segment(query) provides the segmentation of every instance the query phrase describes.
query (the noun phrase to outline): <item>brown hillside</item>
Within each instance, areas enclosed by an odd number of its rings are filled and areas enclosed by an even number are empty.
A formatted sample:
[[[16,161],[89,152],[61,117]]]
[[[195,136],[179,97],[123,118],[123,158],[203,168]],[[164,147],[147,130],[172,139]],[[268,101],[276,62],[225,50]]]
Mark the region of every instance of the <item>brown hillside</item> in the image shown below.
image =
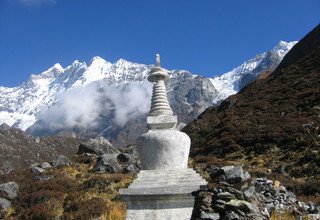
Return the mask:
[[[0,174],[6,174],[13,170],[16,170],[28,168],[32,163],[50,161],[57,158],[60,155],[64,155],[68,157],[75,155],[78,150],[78,146],[84,141],[79,139],[60,137],[41,137],[43,138],[34,137],[17,128],[13,128],[3,123],[0,127]]]
[[[313,39],[319,35],[320,31],[319,25],[294,47],[300,50],[309,51],[308,55],[303,51],[299,57],[298,52],[289,53],[284,59],[285,64],[280,64],[281,68],[277,68],[269,77],[255,81],[244,88],[237,94],[229,97],[217,107],[210,107],[194,121],[183,130],[192,138],[191,158],[205,169],[215,163],[239,163],[245,165],[252,173],[275,176],[288,183],[294,181],[296,190],[309,178],[319,186],[320,161],[320,40],[316,44]],[[313,187],[314,191],[309,187],[310,191],[303,194],[310,195],[320,191]]]

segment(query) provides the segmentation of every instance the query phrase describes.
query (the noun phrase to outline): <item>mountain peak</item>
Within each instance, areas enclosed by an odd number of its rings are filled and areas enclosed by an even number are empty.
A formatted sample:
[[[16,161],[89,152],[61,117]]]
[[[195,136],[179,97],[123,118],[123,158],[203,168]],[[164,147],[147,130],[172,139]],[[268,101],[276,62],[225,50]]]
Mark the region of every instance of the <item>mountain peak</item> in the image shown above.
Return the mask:
[[[103,59],[103,58],[99,56],[96,56],[91,59],[91,63],[94,62],[107,62],[107,61]]]
[[[0,125],[0,130],[10,130],[11,128],[11,126],[7,125],[9,124],[3,123]]]
[[[277,51],[282,50],[286,52],[288,52],[298,41],[287,42],[285,41],[280,40],[276,46],[271,50],[273,51]]]
[[[61,71],[63,71],[63,67],[58,63],[54,64],[55,65],[51,68],[56,69],[57,69]]]
[[[77,65],[81,63],[82,62],[77,61],[79,60],[74,60],[72,64],[73,65]]]
[[[128,64],[133,63],[122,58],[120,58],[120,59],[113,64],[113,65],[118,66],[125,65],[123,64]]]
[[[106,67],[104,66],[110,67],[112,64],[109,62],[98,56],[96,56],[91,59],[89,67],[93,67],[91,66],[98,67]]]

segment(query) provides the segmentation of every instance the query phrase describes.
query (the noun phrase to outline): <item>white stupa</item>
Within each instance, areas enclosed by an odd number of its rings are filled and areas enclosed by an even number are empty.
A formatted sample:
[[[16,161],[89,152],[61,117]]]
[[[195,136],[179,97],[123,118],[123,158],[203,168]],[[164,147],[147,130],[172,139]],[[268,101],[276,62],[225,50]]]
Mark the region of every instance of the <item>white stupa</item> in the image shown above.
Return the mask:
[[[157,53],[155,67],[151,70],[147,80],[154,83],[151,104],[151,108],[147,118],[148,132],[137,138],[137,148],[142,165],[142,169],[138,175],[137,179],[126,189],[121,189],[120,193],[122,197],[127,203],[127,219],[142,220],[147,219],[160,220],[181,220],[190,219],[194,203],[194,199],[191,193],[199,189],[201,185],[206,185],[207,183],[203,178],[192,169],[188,169],[187,165],[190,147],[190,139],[188,135],[176,129],[177,118],[173,113],[168,101],[165,83],[168,80],[169,76],[166,70],[160,66],[160,57]]]

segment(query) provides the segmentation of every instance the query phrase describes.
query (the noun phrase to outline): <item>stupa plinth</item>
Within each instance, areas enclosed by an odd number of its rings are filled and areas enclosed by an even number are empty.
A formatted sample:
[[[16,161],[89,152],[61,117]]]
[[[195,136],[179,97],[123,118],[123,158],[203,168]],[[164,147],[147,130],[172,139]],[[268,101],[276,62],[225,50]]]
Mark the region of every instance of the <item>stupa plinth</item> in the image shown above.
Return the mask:
[[[190,139],[188,135],[176,129],[177,117],[173,113],[168,101],[165,83],[169,78],[168,72],[160,66],[160,57],[157,53],[155,67],[151,70],[147,80],[154,83],[150,110],[147,119],[147,124],[149,131],[137,138],[137,148],[140,159],[142,165],[142,169],[138,175],[136,180],[126,189],[121,189],[120,193],[122,197],[127,203],[127,219],[137,219],[141,220],[146,219],[161,219],[165,220],[170,219],[178,220],[186,219],[190,219],[194,203],[191,193],[199,189],[201,185],[205,185],[206,181],[192,169],[188,169],[187,165],[190,148]]]

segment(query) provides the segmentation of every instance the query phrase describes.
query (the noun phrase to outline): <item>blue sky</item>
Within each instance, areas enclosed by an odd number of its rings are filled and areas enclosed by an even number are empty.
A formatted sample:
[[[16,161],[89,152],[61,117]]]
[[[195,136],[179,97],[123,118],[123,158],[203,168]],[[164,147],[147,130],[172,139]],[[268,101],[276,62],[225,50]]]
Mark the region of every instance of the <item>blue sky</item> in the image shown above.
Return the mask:
[[[162,66],[169,69],[186,69],[196,74],[211,76],[228,71],[250,58],[273,47],[280,40],[291,41],[300,39],[320,22],[320,0],[270,0],[266,1],[248,0],[157,0],[17,0],[0,0],[0,86],[16,86],[27,80],[31,73],[39,73],[59,62],[64,68],[75,60],[90,62],[94,56],[100,56],[111,62],[123,58],[130,61],[149,64],[154,62],[155,53],[161,53]]]

